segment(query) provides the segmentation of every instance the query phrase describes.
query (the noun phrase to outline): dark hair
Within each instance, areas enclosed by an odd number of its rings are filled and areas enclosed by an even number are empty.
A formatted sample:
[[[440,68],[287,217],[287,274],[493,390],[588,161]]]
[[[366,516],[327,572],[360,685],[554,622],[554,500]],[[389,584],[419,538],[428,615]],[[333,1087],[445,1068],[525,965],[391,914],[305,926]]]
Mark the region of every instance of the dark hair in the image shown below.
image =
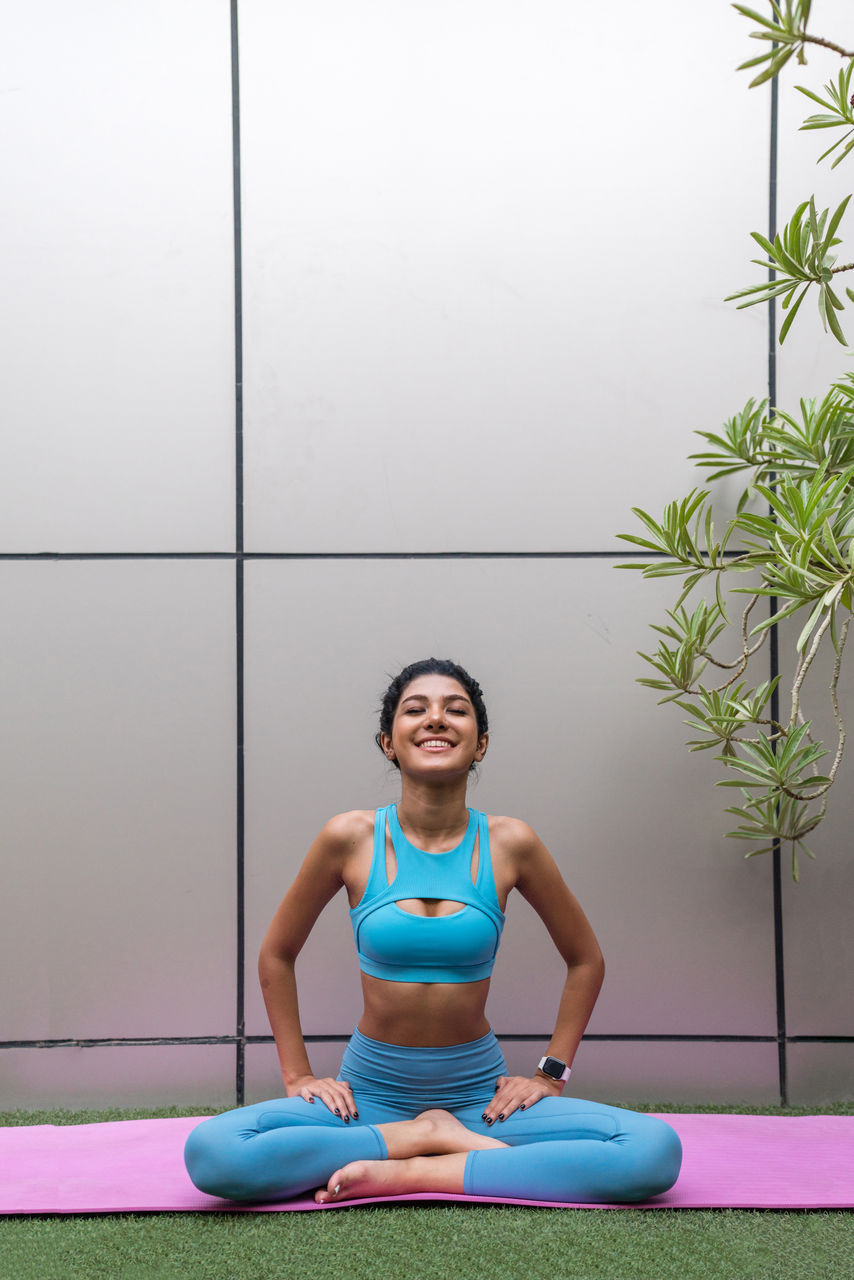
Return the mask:
[[[393,719],[405,688],[415,679],[423,675],[434,674],[447,676],[457,681],[466,691],[472,702],[476,716],[478,736],[488,733],[488,717],[480,685],[465,669],[452,661],[445,659],[429,658],[407,665],[391,682],[382,697],[380,712],[380,730],[375,736],[375,740],[382,751],[382,733],[391,736]],[[396,759],[393,763],[399,769]]]

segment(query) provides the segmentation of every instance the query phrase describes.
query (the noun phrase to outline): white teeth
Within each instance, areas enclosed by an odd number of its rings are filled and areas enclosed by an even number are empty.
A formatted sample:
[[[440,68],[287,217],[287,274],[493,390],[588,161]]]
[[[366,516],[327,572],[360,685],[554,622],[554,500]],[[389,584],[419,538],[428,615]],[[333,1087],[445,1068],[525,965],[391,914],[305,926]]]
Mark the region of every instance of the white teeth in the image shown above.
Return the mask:
[[[427,740],[418,745],[421,747],[449,747],[451,744],[444,740]]]

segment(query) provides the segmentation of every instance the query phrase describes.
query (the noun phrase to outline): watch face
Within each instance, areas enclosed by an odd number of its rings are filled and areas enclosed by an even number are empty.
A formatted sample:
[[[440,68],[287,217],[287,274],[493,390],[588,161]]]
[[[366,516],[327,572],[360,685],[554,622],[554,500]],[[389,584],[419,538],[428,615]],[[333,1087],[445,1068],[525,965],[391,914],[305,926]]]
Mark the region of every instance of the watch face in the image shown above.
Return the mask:
[[[555,1058],[547,1056],[542,1064],[541,1071],[556,1080],[560,1080],[565,1069],[565,1064]]]

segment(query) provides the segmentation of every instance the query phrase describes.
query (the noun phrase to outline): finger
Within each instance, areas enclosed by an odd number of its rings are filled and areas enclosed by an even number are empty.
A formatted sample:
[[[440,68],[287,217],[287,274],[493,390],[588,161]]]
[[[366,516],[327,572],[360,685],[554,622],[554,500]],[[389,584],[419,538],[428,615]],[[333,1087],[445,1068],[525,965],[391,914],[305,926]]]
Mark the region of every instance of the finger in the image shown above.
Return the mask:
[[[337,1116],[348,1124],[350,1119],[350,1112],[344,1097],[340,1092],[330,1090],[324,1099],[329,1109]]]
[[[324,1099],[332,1112],[348,1123],[353,1116],[357,1117],[357,1109],[351,1091],[347,1088],[342,1088],[340,1082],[331,1082],[327,1088]]]
[[[510,1081],[507,1086],[498,1091],[485,1110],[484,1117],[488,1123],[501,1122],[505,1120],[516,1111],[531,1105],[538,1095],[536,1091],[532,1092],[530,1088],[520,1089],[517,1083]]]
[[[509,1091],[503,1090],[499,1090],[485,1108],[482,1117],[489,1125],[500,1119],[498,1118],[507,1114],[507,1106],[513,1095]]]
[[[351,1088],[348,1081],[344,1080],[338,1080],[334,1082],[339,1088],[339,1094],[342,1101],[341,1106],[342,1113],[358,1119],[358,1108]]]
[[[351,1091],[347,1089],[336,1091],[335,1097],[338,1111],[344,1120],[347,1122],[352,1118],[358,1119],[358,1110]]]
[[[528,1109],[544,1098],[555,1096],[552,1091],[544,1087],[542,1088],[537,1088],[526,1096],[519,1104],[519,1110]]]
[[[512,1096],[500,1101],[497,1118],[498,1124],[504,1121],[518,1109],[519,1104],[519,1100],[518,1096]]]

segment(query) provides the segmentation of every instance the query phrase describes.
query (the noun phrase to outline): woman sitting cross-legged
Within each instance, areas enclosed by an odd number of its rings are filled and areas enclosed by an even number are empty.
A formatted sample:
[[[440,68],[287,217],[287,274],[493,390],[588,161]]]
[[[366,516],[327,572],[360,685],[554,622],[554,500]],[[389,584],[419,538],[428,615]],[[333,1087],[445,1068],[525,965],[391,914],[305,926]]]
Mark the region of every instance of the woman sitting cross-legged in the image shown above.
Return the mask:
[[[204,1192],[240,1201],[287,1199],[315,1188],[318,1203],[414,1192],[440,1192],[576,1203],[640,1201],[668,1190],[679,1175],[682,1148],[674,1129],[653,1116],[561,1095],[601,985],[605,967],[593,931],[546,848],[529,826],[516,818],[488,816],[465,806],[468,775],[488,750],[487,716],[480,687],[465,670],[450,661],[430,659],[407,666],[385,692],[377,741],[400,774],[401,800],[388,808],[339,814],[321,830],[273,920],[262,946],[258,971],[278,1050],[286,1096],[231,1111],[198,1124],[187,1140],[185,1158],[191,1179]],[[567,968],[553,1036],[529,1076],[510,1076],[484,1012],[509,892],[520,891],[541,918]],[[294,970],[296,959],[323,908],[343,885],[348,893],[365,1003],[336,1079],[313,1076],[300,1027]]]

